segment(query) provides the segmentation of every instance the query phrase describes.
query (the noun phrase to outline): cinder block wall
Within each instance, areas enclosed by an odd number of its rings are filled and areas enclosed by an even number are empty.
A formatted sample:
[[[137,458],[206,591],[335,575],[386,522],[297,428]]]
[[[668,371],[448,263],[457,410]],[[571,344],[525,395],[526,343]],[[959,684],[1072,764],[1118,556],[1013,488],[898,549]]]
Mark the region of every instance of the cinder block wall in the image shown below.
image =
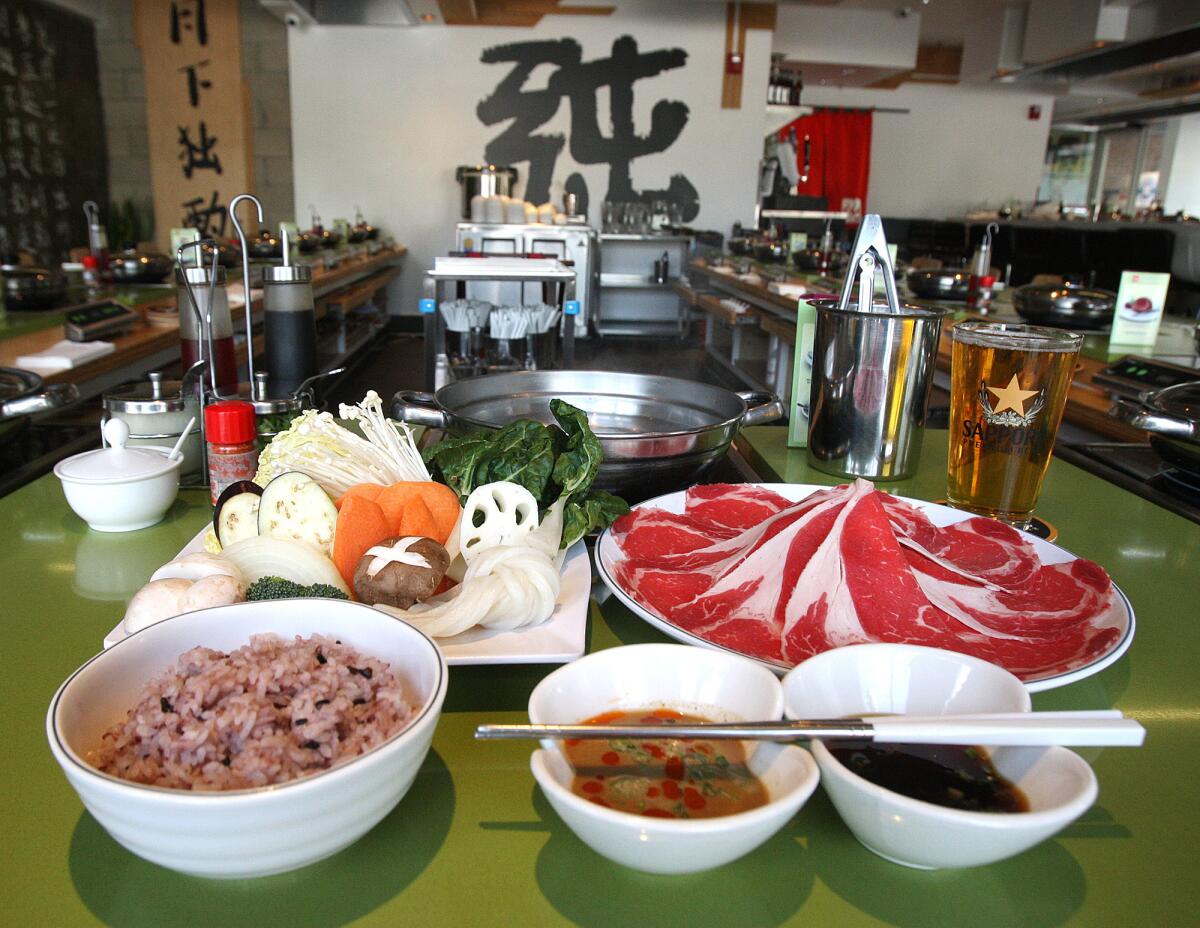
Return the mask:
[[[295,209],[288,68],[287,27],[253,0],[241,0],[243,72],[250,89],[256,195],[262,200],[267,223],[276,227],[280,221],[295,219],[305,227],[309,215],[297,216]],[[107,0],[89,5],[78,1],[69,5],[93,16],[96,22],[100,87],[108,141],[110,199],[119,203],[130,198],[139,204],[150,195],[149,157],[145,102],[145,88],[141,54],[134,42],[131,0]]]

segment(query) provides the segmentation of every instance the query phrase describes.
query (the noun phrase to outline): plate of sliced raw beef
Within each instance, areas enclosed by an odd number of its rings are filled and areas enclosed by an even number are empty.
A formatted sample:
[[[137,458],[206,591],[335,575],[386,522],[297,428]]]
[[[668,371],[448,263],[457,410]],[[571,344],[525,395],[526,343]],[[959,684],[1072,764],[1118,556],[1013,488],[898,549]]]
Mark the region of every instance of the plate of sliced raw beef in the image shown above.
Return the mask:
[[[701,485],[640,504],[604,532],[596,548],[597,569],[605,583],[629,609],[676,640],[742,653],[781,673],[814,654],[842,645],[878,641],[918,644],[968,653],[1008,668],[1034,692],[1058,687],[1096,673],[1119,658],[1132,642],[1135,620],[1130,602],[1099,565],[1000,523],[936,504],[889,495],[862,480],[837,488],[787,484]]]

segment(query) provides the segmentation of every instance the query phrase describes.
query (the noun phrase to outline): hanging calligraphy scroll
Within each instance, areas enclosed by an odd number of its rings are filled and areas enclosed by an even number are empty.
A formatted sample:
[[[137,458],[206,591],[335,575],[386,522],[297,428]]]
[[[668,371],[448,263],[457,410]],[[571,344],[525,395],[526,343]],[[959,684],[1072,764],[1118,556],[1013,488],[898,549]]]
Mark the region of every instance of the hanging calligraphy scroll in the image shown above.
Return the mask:
[[[170,228],[195,227],[205,236],[226,237],[232,233],[226,206],[237,194],[253,189],[252,150],[247,91],[243,78],[238,0],[134,0],[135,27],[146,79],[148,133],[158,245],[168,247]]]

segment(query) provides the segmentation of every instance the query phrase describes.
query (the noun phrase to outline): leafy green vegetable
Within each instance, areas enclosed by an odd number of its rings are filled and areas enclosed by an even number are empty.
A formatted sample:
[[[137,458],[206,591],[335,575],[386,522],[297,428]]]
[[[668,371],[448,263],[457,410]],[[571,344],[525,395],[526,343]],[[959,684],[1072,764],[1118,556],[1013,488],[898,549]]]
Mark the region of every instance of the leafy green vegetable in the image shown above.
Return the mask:
[[[304,598],[324,598],[345,600],[349,598],[342,590],[328,584],[319,583],[306,586],[280,577],[272,576],[265,576],[251,583],[246,592],[246,601],[255,601]]]
[[[552,399],[550,403],[551,411],[567,438],[565,446],[554,461],[553,478],[559,489],[559,495],[574,498],[584,495],[594,481],[603,456],[601,444],[591,430],[585,412],[559,399]]]
[[[561,547],[565,549],[590,531],[603,528],[629,509],[623,500],[604,492],[589,493],[602,461],[602,446],[588,425],[586,413],[564,401],[553,398],[549,406],[558,425],[547,425],[528,419],[515,420],[497,432],[483,432],[447,439],[425,450],[423,457],[434,477],[452,488],[464,502],[476,487],[497,481],[509,481],[523,486],[537,499],[543,516],[558,501],[564,523]]]
[[[600,530],[612,524],[616,519],[630,511],[629,505],[622,499],[605,491],[592,491],[583,498],[569,502],[564,511],[564,519],[562,547],[567,548],[593,530]]]

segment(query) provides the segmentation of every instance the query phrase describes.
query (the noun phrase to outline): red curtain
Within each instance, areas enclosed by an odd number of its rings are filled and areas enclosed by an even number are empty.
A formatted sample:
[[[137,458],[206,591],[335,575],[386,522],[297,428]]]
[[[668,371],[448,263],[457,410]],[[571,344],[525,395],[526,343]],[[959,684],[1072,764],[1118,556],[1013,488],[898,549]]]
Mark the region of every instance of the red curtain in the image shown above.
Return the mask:
[[[779,130],[779,139],[784,140],[794,129],[798,173],[804,175],[805,137],[809,139],[810,150],[808,180],[798,183],[797,195],[825,197],[829,210],[844,210],[850,212],[854,222],[867,209],[866,196],[869,179],[872,115],[871,111],[817,109],[814,113],[800,117]]]

